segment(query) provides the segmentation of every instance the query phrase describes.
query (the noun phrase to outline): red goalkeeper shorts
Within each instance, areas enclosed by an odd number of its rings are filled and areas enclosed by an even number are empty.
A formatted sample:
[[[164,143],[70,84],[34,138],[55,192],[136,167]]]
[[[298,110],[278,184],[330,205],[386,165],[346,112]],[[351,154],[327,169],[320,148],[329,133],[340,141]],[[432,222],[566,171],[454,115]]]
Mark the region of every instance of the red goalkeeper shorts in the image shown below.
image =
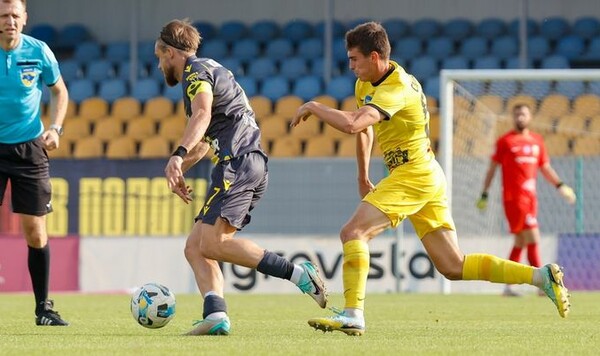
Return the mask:
[[[504,201],[504,208],[506,217],[510,228],[510,232],[514,234],[521,232],[523,230],[533,229],[538,227],[537,216],[537,197],[531,197],[523,196],[518,199],[509,201]]]

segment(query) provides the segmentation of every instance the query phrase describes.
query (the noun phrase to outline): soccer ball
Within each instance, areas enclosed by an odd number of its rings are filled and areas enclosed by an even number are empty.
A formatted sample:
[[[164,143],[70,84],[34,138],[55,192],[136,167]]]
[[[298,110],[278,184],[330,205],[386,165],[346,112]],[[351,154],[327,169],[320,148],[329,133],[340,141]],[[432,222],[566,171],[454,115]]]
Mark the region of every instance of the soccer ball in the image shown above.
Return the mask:
[[[147,328],[160,328],[166,325],[175,315],[175,308],[176,302],[174,294],[166,287],[157,283],[149,283],[142,286],[133,293],[131,300],[131,312],[134,319],[141,325]]]

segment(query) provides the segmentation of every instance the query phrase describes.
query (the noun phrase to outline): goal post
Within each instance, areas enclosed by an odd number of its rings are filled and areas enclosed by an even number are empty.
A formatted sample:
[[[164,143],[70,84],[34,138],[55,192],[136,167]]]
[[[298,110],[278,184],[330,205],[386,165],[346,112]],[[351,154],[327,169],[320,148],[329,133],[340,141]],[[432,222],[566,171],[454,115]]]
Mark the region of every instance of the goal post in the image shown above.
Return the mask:
[[[547,184],[538,183],[538,195],[540,199],[540,229],[543,233],[560,233],[588,231],[600,232],[600,223],[593,217],[600,209],[600,194],[599,189],[586,189],[596,176],[600,176],[600,69],[518,69],[514,70],[442,70],[440,74],[440,125],[438,159],[447,177],[449,205],[456,223],[459,236],[467,234],[481,236],[510,235],[505,225],[500,190],[500,174],[496,174],[490,193],[488,208],[489,214],[482,214],[473,206],[481,191],[483,181],[497,138],[512,128],[511,108],[517,103],[526,103],[532,106],[533,119],[531,125],[532,130],[543,135],[554,167],[564,179],[576,189],[580,198],[573,214],[573,207],[566,207]],[[442,278],[441,289],[443,293],[450,293],[450,282]]]

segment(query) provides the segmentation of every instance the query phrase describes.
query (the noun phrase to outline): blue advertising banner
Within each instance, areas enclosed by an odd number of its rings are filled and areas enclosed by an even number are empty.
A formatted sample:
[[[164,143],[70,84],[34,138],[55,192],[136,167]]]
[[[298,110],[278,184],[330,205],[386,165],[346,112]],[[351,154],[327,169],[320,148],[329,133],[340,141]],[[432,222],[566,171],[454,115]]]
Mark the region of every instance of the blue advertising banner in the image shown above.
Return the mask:
[[[209,160],[202,160],[185,174],[187,184],[193,189],[194,201],[187,205],[169,190],[163,172],[166,160],[160,159],[115,160],[101,159],[72,160],[68,159],[52,159],[51,164],[51,172],[53,192],[52,203],[54,212],[48,215],[48,234],[55,236],[64,236],[68,234],[77,234],[83,236],[169,236],[187,234],[191,228],[195,217],[203,205],[212,164]]]

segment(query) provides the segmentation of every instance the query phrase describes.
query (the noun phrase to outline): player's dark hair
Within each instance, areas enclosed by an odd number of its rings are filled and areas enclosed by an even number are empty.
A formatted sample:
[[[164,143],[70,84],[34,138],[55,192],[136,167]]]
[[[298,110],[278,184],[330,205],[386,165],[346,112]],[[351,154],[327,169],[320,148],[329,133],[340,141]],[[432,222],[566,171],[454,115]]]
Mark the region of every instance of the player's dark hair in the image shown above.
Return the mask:
[[[346,49],[358,48],[359,51],[365,56],[374,51],[378,53],[382,59],[389,59],[391,50],[389,39],[386,31],[380,23],[372,22],[368,22],[359,25],[347,32],[345,36],[346,45]]]
[[[527,108],[531,113],[532,109],[531,106],[529,104],[520,102],[515,104],[512,109],[513,112],[518,109],[525,108]]]
[[[190,23],[188,19],[184,19],[182,20],[172,20],[163,27],[160,33],[158,40],[164,44],[185,52],[196,52],[202,40],[201,36],[197,29]]]
[[[25,8],[27,4],[26,5],[26,0],[2,0],[1,2],[5,3],[20,2],[22,3]]]

